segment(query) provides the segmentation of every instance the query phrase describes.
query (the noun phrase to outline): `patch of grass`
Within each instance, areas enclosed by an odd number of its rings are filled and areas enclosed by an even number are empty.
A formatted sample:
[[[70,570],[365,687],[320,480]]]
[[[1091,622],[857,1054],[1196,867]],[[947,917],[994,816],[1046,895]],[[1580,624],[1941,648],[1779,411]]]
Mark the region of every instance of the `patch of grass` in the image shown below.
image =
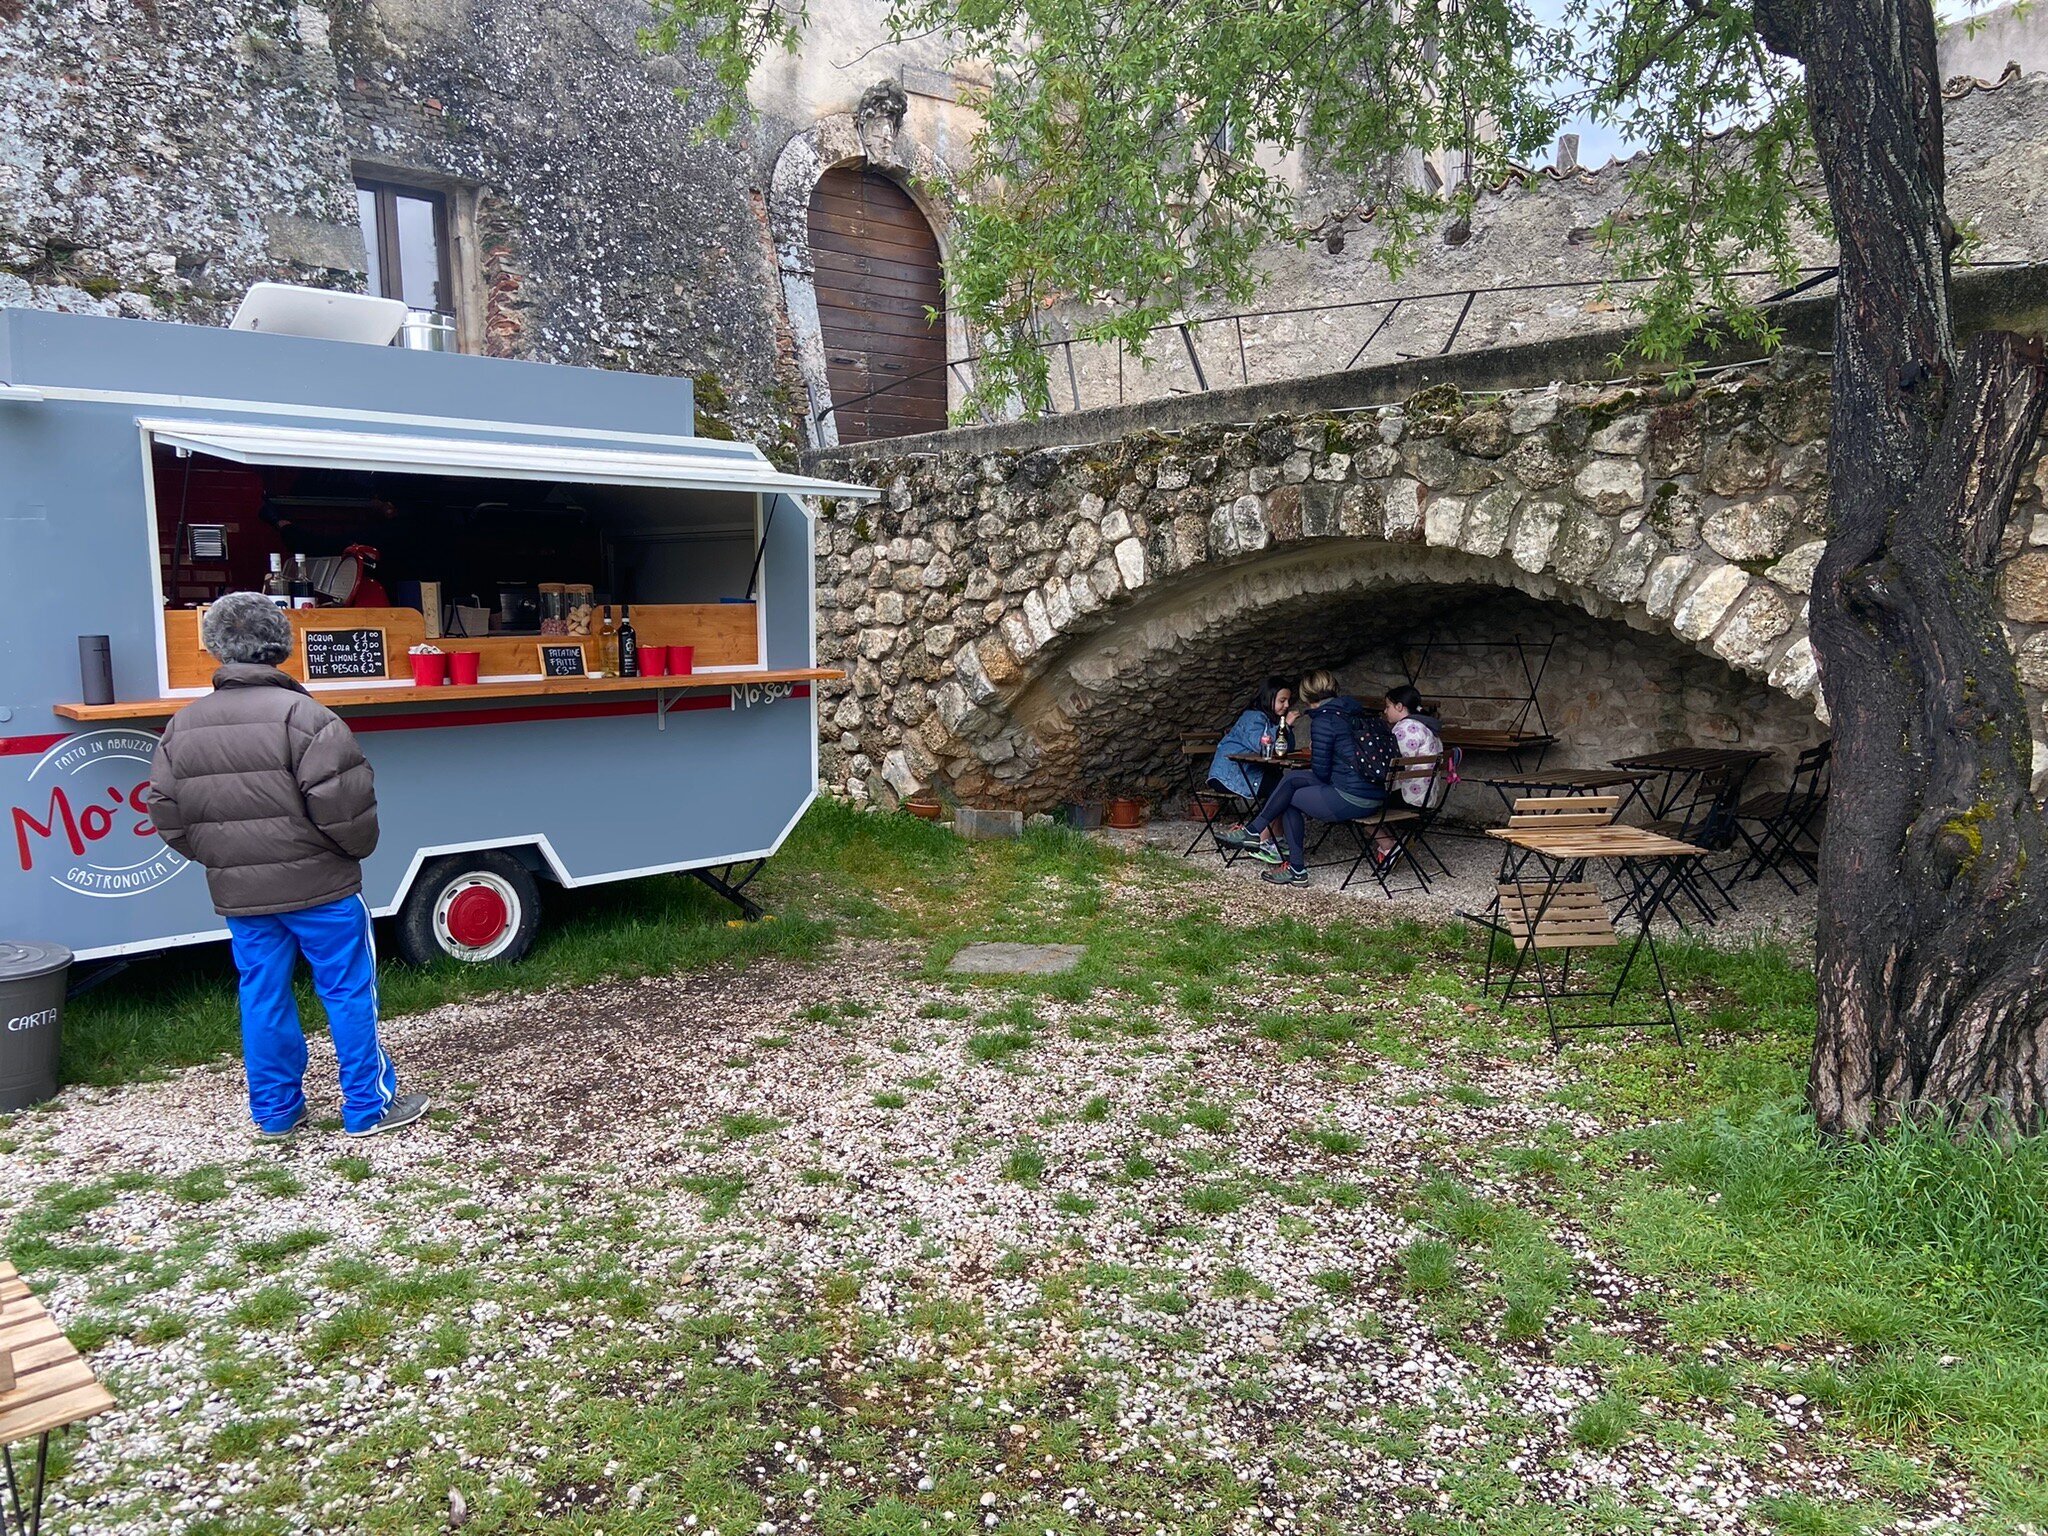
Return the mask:
[[[1064,1214],[1079,1217],[1084,1217],[1093,1214],[1098,1207],[1098,1201],[1069,1191],[1056,1195],[1053,1200],[1054,1209]]]
[[[1636,1435],[1642,1421],[1641,1409],[1633,1399],[1611,1392],[1581,1408],[1573,1420],[1572,1437],[1578,1443],[1596,1451],[1612,1451]]]
[[[351,1183],[361,1182],[369,1178],[374,1170],[372,1163],[365,1157],[351,1155],[334,1159],[328,1165],[329,1169],[339,1177]]]
[[[1409,1289],[1419,1293],[1441,1292],[1456,1284],[1457,1268],[1455,1249],[1448,1241],[1424,1238],[1413,1241],[1404,1249],[1401,1258],[1405,1283]]]
[[[316,1362],[323,1362],[341,1356],[354,1356],[363,1354],[380,1344],[395,1330],[395,1319],[389,1311],[378,1305],[352,1305],[316,1325],[307,1336],[304,1347],[308,1358]]]
[[[1084,1102],[1076,1117],[1081,1122],[1090,1124],[1101,1123],[1107,1120],[1112,1110],[1111,1100],[1105,1095],[1098,1094],[1092,1096]]]
[[[876,1092],[870,1100],[874,1107],[893,1110],[906,1107],[909,1102],[908,1094],[898,1091]]]
[[[1231,1214],[1243,1208],[1250,1196],[1241,1184],[1226,1180],[1195,1185],[1185,1193],[1184,1202],[1191,1211],[1204,1216],[1218,1216]]]
[[[1350,1271],[1341,1269],[1330,1269],[1317,1272],[1309,1276],[1311,1283],[1324,1292],[1334,1297],[1348,1296],[1356,1289],[1356,1278]]]
[[[727,1215],[750,1184],[745,1176],[725,1174],[682,1175],[677,1182],[684,1189],[703,1198],[702,1214],[706,1221],[720,1221]]]
[[[728,1141],[746,1139],[781,1129],[783,1122],[770,1116],[754,1112],[741,1112],[722,1116],[719,1123],[721,1136]]]
[[[246,1263],[267,1267],[277,1265],[330,1241],[330,1234],[314,1228],[293,1229],[276,1237],[248,1241],[236,1246],[236,1255]]]
[[[1207,1133],[1217,1135],[1227,1134],[1232,1129],[1232,1112],[1227,1106],[1203,1102],[1190,1105],[1182,1116],[1186,1122]]]
[[[1035,1189],[1042,1182],[1047,1166],[1045,1155],[1036,1143],[1028,1141],[1019,1144],[1008,1154],[1002,1165],[1003,1178]]]
[[[217,1165],[203,1165],[188,1171],[174,1179],[169,1187],[173,1198],[187,1203],[202,1204],[225,1198],[229,1191],[225,1169]]]
[[[230,1309],[229,1320],[239,1328],[278,1329],[296,1321],[308,1308],[308,1302],[300,1288],[286,1285],[274,1285],[261,1288],[245,1296]]]

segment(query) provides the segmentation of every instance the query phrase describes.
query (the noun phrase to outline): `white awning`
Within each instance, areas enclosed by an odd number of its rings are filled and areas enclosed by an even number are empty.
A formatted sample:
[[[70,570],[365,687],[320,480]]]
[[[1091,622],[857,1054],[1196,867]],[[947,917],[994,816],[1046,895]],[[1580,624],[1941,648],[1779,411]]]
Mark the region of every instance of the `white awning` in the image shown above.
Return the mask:
[[[540,440],[530,437],[423,437],[321,427],[145,418],[139,422],[158,442],[247,464],[304,466],[379,472],[420,473],[734,492],[873,499],[881,493],[872,487],[784,474],[751,446],[700,439],[676,439],[674,449],[642,445],[614,448]],[[495,424],[479,422],[478,431],[492,431]]]

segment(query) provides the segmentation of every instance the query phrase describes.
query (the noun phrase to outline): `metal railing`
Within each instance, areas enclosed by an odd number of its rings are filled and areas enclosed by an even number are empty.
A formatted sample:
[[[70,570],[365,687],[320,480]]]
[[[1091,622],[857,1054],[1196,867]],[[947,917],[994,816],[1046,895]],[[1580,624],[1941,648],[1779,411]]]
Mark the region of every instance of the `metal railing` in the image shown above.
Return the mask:
[[[1244,324],[1295,316],[1332,315],[1354,311],[1385,310],[1339,372],[1357,368],[1401,311],[1439,302],[1457,306],[1441,343],[1431,352],[1401,352],[1401,359],[1452,353],[1479,299],[1532,293],[1627,287],[1656,281],[1646,278],[1565,279],[1454,289],[1230,313],[1173,320],[1148,328],[1147,337],[1174,333],[1196,386],[1193,391],[1172,387],[1141,397],[1150,400],[1174,394],[1205,393],[1215,389],[1194,333],[1203,327],[1228,327],[1234,339],[1235,373],[1221,388],[1253,384]],[[950,371],[965,393],[973,388],[971,369],[984,355],[977,353],[918,370],[846,400],[836,401],[813,414],[813,437],[826,419],[937,373]],[[1047,414],[1062,415],[1109,404],[1107,400],[1084,404],[1074,348],[1107,347],[1109,343],[1070,337],[1035,341],[1035,350],[1060,354],[1070,403],[1062,404],[1055,389],[1048,390]],[[1833,266],[1797,268],[1797,281],[1761,296],[1756,303],[1768,305],[1806,294],[1833,279],[1837,269]],[[1120,339],[1116,344],[1116,405],[1126,404],[1126,346]],[[1777,278],[1770,269],[1744,269],[1728,274],[1734,278]],[[2024,261],[2002,260],[1975,263],[1984,267],[2026,265]],[[1276,382],[1302,374],[1290,373],[1255,382]]]

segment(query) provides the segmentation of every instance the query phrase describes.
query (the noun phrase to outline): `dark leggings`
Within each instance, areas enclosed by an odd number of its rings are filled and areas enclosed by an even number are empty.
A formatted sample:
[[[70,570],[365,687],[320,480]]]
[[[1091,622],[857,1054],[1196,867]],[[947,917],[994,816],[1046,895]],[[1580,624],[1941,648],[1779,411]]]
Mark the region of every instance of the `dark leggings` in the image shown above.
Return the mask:
[[[1360,819],[1377,813],[1379,802],[1362,807],[1339,793],[1333,786],[1317,780],[1309,769],[1287,771],[1247,830],[1262,834],[1276,819],[1281,822],[1287,841],[1290,866],[1297,870],[1306,868],[1305,817],[1333,823]]]

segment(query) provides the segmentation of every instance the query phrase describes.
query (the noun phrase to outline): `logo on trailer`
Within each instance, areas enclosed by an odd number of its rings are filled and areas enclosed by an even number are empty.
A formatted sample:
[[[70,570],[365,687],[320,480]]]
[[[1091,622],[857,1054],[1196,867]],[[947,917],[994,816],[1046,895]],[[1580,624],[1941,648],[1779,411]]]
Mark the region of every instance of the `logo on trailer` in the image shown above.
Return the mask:
[[[42,875],[78,895],[106,899],[139,895],[176,877],[189,862],[162,843],[150,818],[145,797],[152,758],[159,739],[154,733],[126,728],[113,728],[71,736],[49,749],[28,774],[27,784],[9,815],[14,862],[21,873]]]

